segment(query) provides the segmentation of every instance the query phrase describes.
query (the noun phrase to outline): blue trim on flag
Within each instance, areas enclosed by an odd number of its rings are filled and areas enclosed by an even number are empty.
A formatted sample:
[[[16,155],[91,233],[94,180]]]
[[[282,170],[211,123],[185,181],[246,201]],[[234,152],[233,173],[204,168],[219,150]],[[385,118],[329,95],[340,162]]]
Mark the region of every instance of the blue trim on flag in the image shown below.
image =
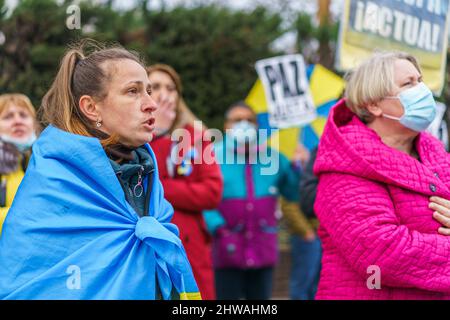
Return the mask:
[[[324,117],[327,118],[332,106],[336,104],[337,100],[331,100],[317,107],[317,112],[318,116]]]
[[[319,139],[317,135],[314,131],[312,127],[309,125],[301,129],[300,136],[301,141],[308,150],[311,150],[318,145],[319,141]]]
[[[308,81],[309,83],[312,74],[315,68],[315,64],[310,64],[312,65],[308,65],[306,69],[306,73]]]

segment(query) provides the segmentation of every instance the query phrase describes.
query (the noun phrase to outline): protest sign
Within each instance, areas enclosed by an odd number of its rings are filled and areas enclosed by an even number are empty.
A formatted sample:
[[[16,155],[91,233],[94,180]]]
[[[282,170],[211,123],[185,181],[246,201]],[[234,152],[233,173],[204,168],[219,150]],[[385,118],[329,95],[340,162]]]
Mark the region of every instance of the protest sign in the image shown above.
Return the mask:
[[[257,73],[263,85],[268,107],[270,125],[275,128],[285,128],[307,124],[316,119],[316,110],[310,92],[303,57],[297,53],[293,55],[285,55],[257,61],[256,66]]]
[[[387,51],[404,51],[410,53],[418,59],[422,69],[425,82],[436,95],[440,95],[444,85],[448,36],[448,0],[346,0],[344,8],[339,37],[336,64],[337,69],[344,71],[351,69],[372,54],[374,50]]]

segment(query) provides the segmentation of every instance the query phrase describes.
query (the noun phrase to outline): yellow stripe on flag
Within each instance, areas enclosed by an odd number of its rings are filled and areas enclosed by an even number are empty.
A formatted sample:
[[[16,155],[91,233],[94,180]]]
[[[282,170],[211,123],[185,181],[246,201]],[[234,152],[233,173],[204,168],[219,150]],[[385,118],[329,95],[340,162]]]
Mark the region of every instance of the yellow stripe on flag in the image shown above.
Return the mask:
[[[311,126],[318,137],[321,137],[322,133],[323,133],[327,118],[319,117],[311,123]]]
[[[342,78],[337,75],[319,64],[316,64],[310,78],[310,88],[314,103],[316,107],[335,99],[343,92],[345,82]]]
[[[263,113],[267,112],[268,109],[264,88],[260,79],[258,78],[248,95],[245,101],[248,105],[250,105],[256,114]]]
[[[277,150],[284,155],[289,159],[292,159],[298,142],[298,137],[300,132],[300,128],[291,128],[279,130],[272,133],[268,140],[268,145]]]
[[[180,300],[202,300],[202,298],[200,292],[193,292],[189,293],[184,292],[180,293]]]

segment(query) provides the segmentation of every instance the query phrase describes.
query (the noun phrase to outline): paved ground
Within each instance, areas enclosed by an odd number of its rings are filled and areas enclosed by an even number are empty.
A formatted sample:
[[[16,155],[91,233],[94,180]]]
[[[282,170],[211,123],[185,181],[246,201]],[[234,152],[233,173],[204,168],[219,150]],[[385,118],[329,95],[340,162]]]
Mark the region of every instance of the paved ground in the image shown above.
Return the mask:
[[[279,262],[275,269],[274,282],[274,286],[273,290],[272,299],[279,300],[284,300],[289,299],[289,288],[290,262],[290,253],[289,249],[285,248],[281,250]]]

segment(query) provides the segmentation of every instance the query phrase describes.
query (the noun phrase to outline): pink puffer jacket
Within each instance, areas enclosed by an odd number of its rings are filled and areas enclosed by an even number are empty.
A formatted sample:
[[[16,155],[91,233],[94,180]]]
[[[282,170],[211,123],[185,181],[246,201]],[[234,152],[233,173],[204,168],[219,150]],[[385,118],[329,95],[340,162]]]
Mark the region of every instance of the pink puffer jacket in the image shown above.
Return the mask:
[[[375,132],[359,120],[345,105],[343,99],[332,109],[320,143],[314,170],[319,179],[315,210],[320,221],[319,233],[323,246],[322,271],[316,299],[450,299],[450,236],[439,235],[437,231],[441,225],[432,218],[433,211],[428,208],[429,198],[434,195],[450,199],[450,158],[439,141],[426,133],[420,133],[415,143],[421,162],[404,153],[386,146]],[[381,289],[373,289],[376,274],[380,275]],[[374,274],[377,267],[381,272]]]

